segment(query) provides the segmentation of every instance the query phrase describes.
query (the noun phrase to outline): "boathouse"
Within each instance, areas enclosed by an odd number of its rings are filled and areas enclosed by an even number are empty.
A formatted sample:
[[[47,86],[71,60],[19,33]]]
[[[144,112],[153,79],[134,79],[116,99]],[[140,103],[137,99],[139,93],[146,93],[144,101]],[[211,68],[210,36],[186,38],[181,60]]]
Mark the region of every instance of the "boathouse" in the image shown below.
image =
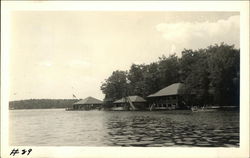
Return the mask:
[[[73,104],[72,107],[73,110],[90,110],[97,109],[101,109],[102,107],[103,102],[102,101],[92,97],[88,97],[86,98],[81,100]]]
[[[114,107],[111,109],[116,110],[144,110],[148,107],[147,105],[147,101],[143,98],[139,96],[127,96],[129,97],[124,97],[120,99],[115,101],[114,103],[113,101]]]
[[[181,83],[174,83],[162,89],[155,93],[148,96],[149,106],[150,110],[162,110],[173,109],[177,109],[182,108],[182,97],[180,93],[179,92],[180,88],[184,85]]]

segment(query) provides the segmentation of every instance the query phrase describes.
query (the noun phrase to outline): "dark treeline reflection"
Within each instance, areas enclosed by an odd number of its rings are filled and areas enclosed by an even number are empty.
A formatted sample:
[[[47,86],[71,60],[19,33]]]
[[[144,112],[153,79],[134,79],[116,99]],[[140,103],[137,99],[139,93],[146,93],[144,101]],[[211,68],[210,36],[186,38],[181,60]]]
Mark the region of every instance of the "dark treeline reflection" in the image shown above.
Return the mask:
[[[132,64],[128,71],[115,70],[111,76],[102,83],[101,88],[102,91],[105,95],[105,100],[110,102],[128,95],[137,95],[145,97],[171,84],[178,82],[184,83],[185,86],[180,90],[183,94],[186,102],[191,105],[197,104],[202,105],[208,104],[222,106],[239,106],[239,95],[240,67],[239,69],[240,61],[240,50],[233,47],[235,46],[222,43],[220,45],[216,44],[203,49],[194,50],[188,49],[183,49],[181,58],[174,54],[167,57],[163,55],[158,61],[147,64]]]

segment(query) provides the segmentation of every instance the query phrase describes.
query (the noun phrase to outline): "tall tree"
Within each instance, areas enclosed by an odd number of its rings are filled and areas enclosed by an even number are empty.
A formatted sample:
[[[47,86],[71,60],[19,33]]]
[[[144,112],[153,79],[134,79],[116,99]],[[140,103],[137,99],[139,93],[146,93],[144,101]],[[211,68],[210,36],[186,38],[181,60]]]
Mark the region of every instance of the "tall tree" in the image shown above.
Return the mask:
[[[184,82],[185,80],[190,74],[193,70],[194,66],[198,60],[199,58],[199,53],[198,51],[194,51],[190,49],[184,49],[182,52],[182,56],[179,61],[180,65],[180,71],[179,69],[180,77],[181,82]]]
[[[187,94],[187,99],[190,104],[214,104],[222,106],[229,105],[238,105],[239,103],[239,50],[235,49],[234,50],[234,46],[225,45],[223,42],[222,44],[218,45],[209,46],[208,48],[194,51],[192,50],[184,50],[183,55],[180,61],[181,69],[181,78],[185,85],[181,91],[183,94]],[[194,97],[188,97],[192,95]]]
[[[163,55],[163,56],[159,58],[159,70],[160,84],[160,88],[163,88],[169,85],[180,81],[179,78],[179,64],[178,57],[174,54],[167,57]]]
[[[127,73],[126,71],[122,71],[116,70],[118,71],[114,71],[111,76],[107,79],[106,79],[104,83],[102,83],[101,88],[102,91],[105,95],[105,99],[113,100],[119,99],[125,96],[127,92]]]
[[[132,95],[133,95],[145,96],[146,88],[145,90],[146,85],[145,83],[145,79],[144,75],[146,70],[145,71],[145,67],[144,65],[140,65],[132,64],[129,71],[128,75],[128,79],[130,82],[129,87],[131,96]]]
[[[182,75],[184,86],[181,92],[186,95],[185,100],[190,104],[195,104],[202,105],[211,103],[211,98],[209,94],[209,85],[208,70],[208,65],[207,60],[208,56],[205,50],[199,49],[201,50],[194,51],[190,50],[187,52],[185,52],[184,56],[181,61],[183,62],[181,64],[183,69],[182,71]]]
[[[145,89],[146,93],[145,91],[145,96],[149,96],[147,95],[154,93],[160,89],[160,75],[158,63],[154,62],[148,65],[146,65],[145,70],[144,77]]]
[[[232,105],[238,105],[239,95],[239,70],[240,54],[240,50],[234,49],[234,45],[230,46],[223,43],[219,45],[209,46],[207,50],[210,54],[210,57],[208,62],[209,64],[209,69],[210,89],[213,93],[214,103],[219,105],[223,105],[227,106]]]

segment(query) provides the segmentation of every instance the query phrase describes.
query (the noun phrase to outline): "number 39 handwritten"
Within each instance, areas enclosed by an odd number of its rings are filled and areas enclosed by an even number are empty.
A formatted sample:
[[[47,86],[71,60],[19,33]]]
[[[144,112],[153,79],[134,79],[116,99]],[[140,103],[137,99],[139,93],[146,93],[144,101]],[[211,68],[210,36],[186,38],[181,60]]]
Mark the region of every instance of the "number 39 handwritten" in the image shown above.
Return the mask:
[[[22,149],[20,154],[24,155],[25,154],[27,153],[28,156],[32,150],[33,149],[27,149],[29,150],[23,149]],[[15,148],[11,151],[10,155],[15,156],[17,154],[19,154],[19,149],[17,148],[16,150]]]

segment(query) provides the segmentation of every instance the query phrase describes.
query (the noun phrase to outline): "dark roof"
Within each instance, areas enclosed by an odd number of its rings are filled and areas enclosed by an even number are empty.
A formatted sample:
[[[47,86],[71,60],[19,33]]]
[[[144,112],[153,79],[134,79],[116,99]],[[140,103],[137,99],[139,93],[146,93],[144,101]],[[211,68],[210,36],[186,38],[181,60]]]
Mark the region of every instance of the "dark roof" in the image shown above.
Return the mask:
[[[161,96],[176,95],[180,93],[178,91],[181,87],[182,86],[184,85],[181,83],[173,83],[175,84],[171,84],[171,85],[164,88],[155,93],[148,96],[149,97],[157,97]]]
[[[133,102],[145,102],[147,101],[143,98],[139,96],[128,96],[132,103]],[[123,98],[116,101],[113,103],[125,103],[125,99],[123,96]]]
[[[88,97],[86,98],[81,100],[75,103],[74,104],[74,105],[81,104],[81,105],[88,104],[102,104],[102,101],[92,97]]]

